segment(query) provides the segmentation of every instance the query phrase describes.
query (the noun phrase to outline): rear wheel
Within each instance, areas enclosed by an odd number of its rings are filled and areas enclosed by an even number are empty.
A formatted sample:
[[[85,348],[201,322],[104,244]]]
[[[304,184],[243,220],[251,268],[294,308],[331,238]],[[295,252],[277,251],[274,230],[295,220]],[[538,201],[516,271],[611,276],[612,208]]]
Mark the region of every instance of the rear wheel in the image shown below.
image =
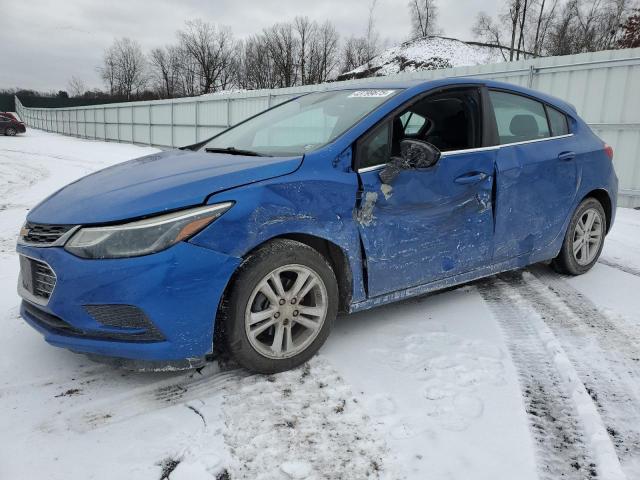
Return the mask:
[[[603,248],[606,231],[606,215],[600,202],[594,198],[587,198],[577,208],[570,222],[560,253],[552,262],[552,266],[557,272],[573,275],[579,275],[588,271],[597,261]]]
[[[234,360],[250,370],[262,373],[274,373],[294,368],[311,358],[327,338],[337,313],[338,296],[337,283],[330,265],[317,251],[302,243],[286,239],[277,239],[265,245],[249,256],[241,266],[228,296],[224,303],[220,320],[223,322],[221,334],[228,352]]]
[[[9,127],[5,129],[5,135],[10,136],[14,136],[17,134],[17,130],[16,129],[12,127]]]

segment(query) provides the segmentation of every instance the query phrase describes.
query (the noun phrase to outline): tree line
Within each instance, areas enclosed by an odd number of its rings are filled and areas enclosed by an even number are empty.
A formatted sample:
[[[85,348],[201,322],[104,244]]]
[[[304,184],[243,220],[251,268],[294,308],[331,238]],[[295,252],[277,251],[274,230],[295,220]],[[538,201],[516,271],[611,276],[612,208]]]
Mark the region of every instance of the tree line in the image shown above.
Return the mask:
[[[230,89],[253,89],[286,87],[321,83],[332,79],[339,73],[360,65],[379,53],[379,38],[374,35],[375,23],[372,19],[366,36],[351,37],[342,42],[334,25],[329,20],[321,23],[301,15],[292,21],[277,23],[245,39],[237,40],[230,29],[200,20],[186,21],[184,28],[176,32],[176,42],[145,53],[137,41],[129,38],[116,39],[104,52],[103,61],[98,70],[110,95],[130,99],[152,92],[158,98],[169,98],[207,94]],[[72,78],[69,85],[71,95],[82,95],[83,83],[76,78]],[[373,8],[369,14],[373,18]]]
[[[193,96],[233,89],[253,89],[286,87],[321,83],[335,79],[338,75],[363,65],[370,67],[371,60],[380,53],[383,45],[376,24],[377,0],[370,0],[362,35],[342,38],[331,21],[319,22],[301,15],[290,21],[277,23],[244,39],[235,38],[231,29],[201,20],[187,21],[182,29],[176,31],[174,43],[144,51],[136,40],[128,38],[116,39],[104,52],[102,62],[98,70],[107,90],[88,89],[82,80],[74,75],[69,81],[67,91],[45,93],[44,96],[65,96],[110,100],[136,100]],[[499,47],[506,62],[534,56],[562,55],[616,48],[640,47],[640,9],[634,8],[639,0],[503,0],[499,15],[492,17],[483,12],[478,14],[473,30],[476,40]],[[409,14],[408,39],[444,34],[439,25],[439,8],[437,0],[408,0]],[[24,95],[41,93],[22,90]]]
[[[634,7],[637,0],[505,0],[499,14],[494,18],[483,12],[478,14],[473,30],[475,37],[484,42],[502,47],[504,59],[508,61],[518,60],[525,57],[566,55],[620,48],[629,48],[640,43],[640,32],[638,28],[638,9]]]

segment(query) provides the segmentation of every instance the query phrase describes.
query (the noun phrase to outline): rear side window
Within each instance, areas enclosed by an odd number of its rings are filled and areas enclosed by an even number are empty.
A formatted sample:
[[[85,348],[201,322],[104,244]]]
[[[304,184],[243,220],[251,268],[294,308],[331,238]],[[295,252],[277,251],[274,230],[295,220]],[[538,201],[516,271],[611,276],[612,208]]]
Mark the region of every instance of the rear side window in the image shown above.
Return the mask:
[[[565,135],[569,133],[568,124],[566,115],[552,107],[547,106],[547,112],[551,128],[552,135],[554,136]]]
[[[544,105],[540,102],[520,95],[497,91],[490,91],[490,96],[494,109],[500,144],[506,144],[546,138],[551,136]]]

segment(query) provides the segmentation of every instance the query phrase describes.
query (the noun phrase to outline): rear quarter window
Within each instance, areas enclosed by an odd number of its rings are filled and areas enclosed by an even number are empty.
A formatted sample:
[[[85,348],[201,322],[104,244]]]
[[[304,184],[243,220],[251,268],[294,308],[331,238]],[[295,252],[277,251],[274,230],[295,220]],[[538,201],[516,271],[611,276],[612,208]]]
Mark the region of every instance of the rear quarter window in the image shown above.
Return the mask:
[[[551,132],[553,136],[565,135],[569,133],[568,123],[566,115],[558,110],[552,107],[547,106],[547,112],[551,128]]]

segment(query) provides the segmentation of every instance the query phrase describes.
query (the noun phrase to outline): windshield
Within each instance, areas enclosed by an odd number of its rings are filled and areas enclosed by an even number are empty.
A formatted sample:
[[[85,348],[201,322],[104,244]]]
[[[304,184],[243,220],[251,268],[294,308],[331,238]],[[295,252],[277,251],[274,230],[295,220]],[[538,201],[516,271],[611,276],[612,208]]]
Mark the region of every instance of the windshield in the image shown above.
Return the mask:
[[[332,141],[366,115],[399,91],[390,89],[363,89],[322,92],[308,94],[283,104],[261,114],[220,134],[205,144],[203,149],[230,149],[272,156],[296,156],[312,151]]]

